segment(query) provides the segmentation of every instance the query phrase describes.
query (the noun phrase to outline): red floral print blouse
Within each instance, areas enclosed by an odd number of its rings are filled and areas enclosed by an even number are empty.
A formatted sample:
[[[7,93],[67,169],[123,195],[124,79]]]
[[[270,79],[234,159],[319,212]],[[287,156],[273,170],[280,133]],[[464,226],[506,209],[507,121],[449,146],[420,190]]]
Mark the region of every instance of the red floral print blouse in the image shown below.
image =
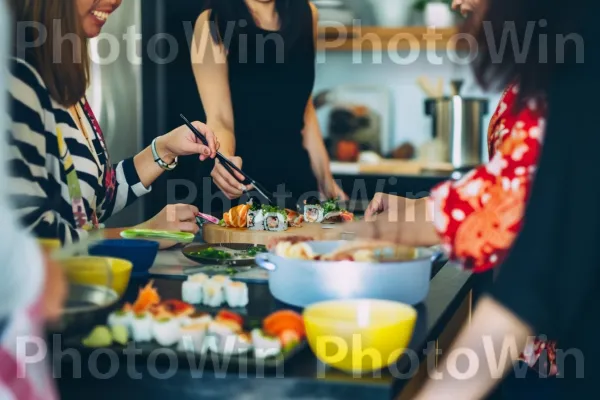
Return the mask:
[[[499,105],[492,118],[488,133],[489,162],[473,170],[458,181],[448,181],[434,188],[431,195],[434,211],[434,224],[451,259],[458,261],[466,268],[478,272],[484,272],[498,265],[505,257],[521,227],[524,208],[529,195],[542,145],[545,121],[545,105],[532,99],[519,112],[514,112],[513,106],[517,100],[519,85],[510,85],[502,96]],[[542,352],[547,351],[552,375],[556,373],[554,343],[536,339],[528,345],[521,358],[531,366],[536,364]]]

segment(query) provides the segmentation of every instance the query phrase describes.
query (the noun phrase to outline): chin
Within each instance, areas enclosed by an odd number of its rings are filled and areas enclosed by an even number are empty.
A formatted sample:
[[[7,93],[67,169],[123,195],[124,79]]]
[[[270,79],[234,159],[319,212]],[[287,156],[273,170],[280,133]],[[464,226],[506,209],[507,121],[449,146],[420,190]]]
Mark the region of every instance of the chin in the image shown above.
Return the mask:
[[[85,34],[88,39],[92,39],[100,35],[101,31],[101,29],[94,28],[92,29],[84,29]]]

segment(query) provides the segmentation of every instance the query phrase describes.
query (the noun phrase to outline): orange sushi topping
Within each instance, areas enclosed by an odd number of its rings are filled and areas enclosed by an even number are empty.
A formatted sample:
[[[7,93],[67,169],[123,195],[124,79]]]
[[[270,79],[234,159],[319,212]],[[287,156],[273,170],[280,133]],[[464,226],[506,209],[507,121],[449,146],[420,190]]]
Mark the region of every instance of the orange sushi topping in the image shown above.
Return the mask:
[[[154,306],[158,305],[161,300],[156,288],[153,287],[153,281],[150,281],[144,288],[140,289],[137,300],[135,302],[132,307],[135,314],[140,313],[150,310]]]
[[[245,228],[247,225],[247,216],[250,209],[250,205],[244,204],[245,205],[240,205],[233,208],[228,212],[223,214],[223,219],[227,227],[234,228]]]
[[[267,317],[263,322],[263,329],[267,335],[275,337],[281,337],[286,331],[290,331],[294,332],[299,340],[305,337],[305,330],[303,318],[300,314],[290,310],[282,310],[274,313]],[[289,336],[288,332],[285,336]]]

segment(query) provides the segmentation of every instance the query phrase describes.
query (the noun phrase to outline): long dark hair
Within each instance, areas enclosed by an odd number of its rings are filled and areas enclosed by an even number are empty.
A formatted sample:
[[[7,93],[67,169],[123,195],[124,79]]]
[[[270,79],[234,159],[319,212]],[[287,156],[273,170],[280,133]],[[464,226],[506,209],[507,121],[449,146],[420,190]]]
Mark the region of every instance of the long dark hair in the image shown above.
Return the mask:
[[[249,12],[248,7],[244,0],[206,0],[205,10],[211,9],[209,21],[211,22],[210,28],[212,37],[215,42],[221,44],[225,25],[231,21],[239,21],[247,18]],[[280,20],[280,33],[288,40],[294,40],[298,35],[302,25],[302,21],[298,17],[298,8],[309,0],[274,0],[276,9]],[[252,25],[255,21],[251,19],[248,23]]]
[[[463,32],[474,35],[479,45],[478,53],[473,64],[474,72],[479,83],[483,88],[496,90],[518,80],[520,88],[518,108],[531,98],[543,98],[557,70],[579,61],[582,50],[582,43],[577,43],[570,35],[579,33],[577,26],[582,23],[580,17],[585,14],[585,7],[571,3],[585,3],[585,0],[574,0],[566,7],[557,0],[484,0],[481,8],[470,17],[463,28]],[[508,29],[516,33],[518,47],[512,42],[511,35],[507,35],[504,55],[497,52]],[[529,44],[528,50],[524,52],[524,45]],[[570,40],[560,39],[560,35]],[[577,13],[578,8],[584,10]]]

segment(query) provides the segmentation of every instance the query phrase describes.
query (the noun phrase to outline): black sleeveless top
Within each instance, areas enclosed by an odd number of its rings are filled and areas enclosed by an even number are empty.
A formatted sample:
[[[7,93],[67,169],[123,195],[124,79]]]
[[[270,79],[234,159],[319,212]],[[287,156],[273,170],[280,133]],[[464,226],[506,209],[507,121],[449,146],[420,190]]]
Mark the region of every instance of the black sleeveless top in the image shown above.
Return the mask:
[[[286,30],[275,32],[267,31],[257,27],[249,10],[245,7],[229,38],[225,21],[218,21],[219,32],[228,51],[229,80],[233,109],[236,144],[236,155],[243,159],[243,170],[274,193],[282,193],[280,185],[284,185],[285,191],[292,194],[293,201],[286,202],[287,207],[292,207],[305,196],[318,194],[318,184],[311,168],[309,156],[303,145],[304,114],[313,89],[315,78],[315,53],[312,12],[308,0],[293,0],[291,13],[298,27],[287,35]]]

